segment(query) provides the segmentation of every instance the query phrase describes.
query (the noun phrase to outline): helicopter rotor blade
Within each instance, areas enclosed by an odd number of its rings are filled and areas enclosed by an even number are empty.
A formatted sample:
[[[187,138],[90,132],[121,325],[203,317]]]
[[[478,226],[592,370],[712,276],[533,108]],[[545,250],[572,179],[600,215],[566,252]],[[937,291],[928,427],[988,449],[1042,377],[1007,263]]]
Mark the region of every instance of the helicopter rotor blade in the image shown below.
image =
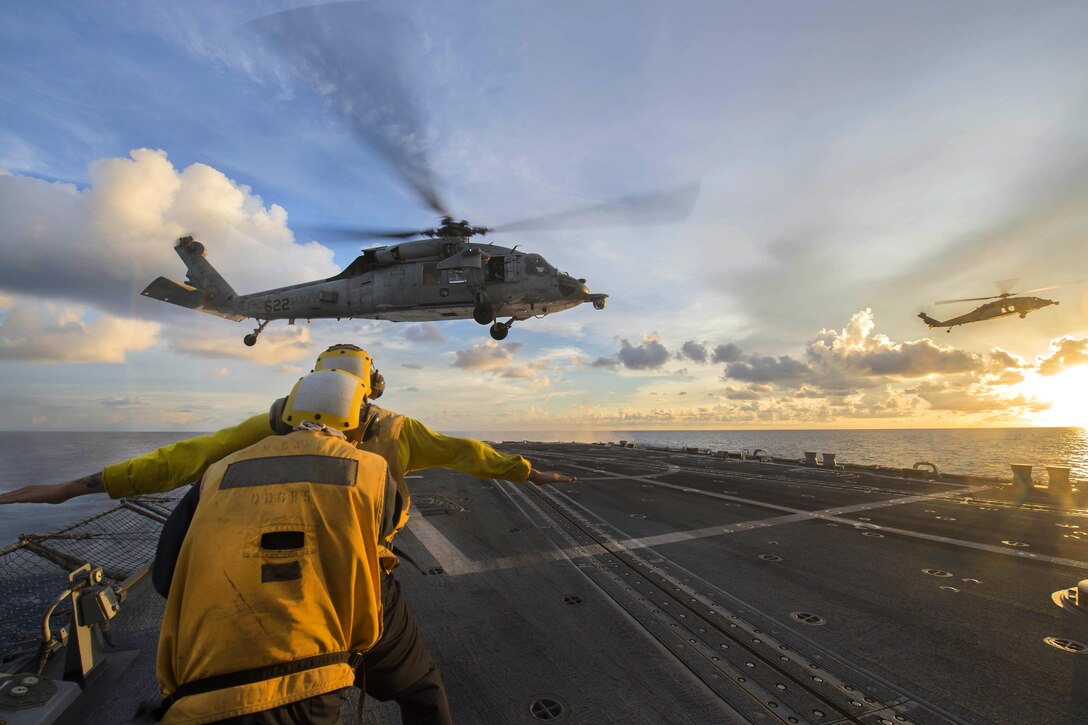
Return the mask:
[[[433,230],[391,230],[345,227],[308,227],[302,232],[307,236],[311,236],[323,243],[340,243],[386,239],[409,239],[424,235]]]
[[[448,212],[435,187],[433,171],[428,156],[424,122],[407,88],[404,48],[412,45],[403,41],[419,35],[405,18],[394,14],[378,3],[356,2],[338,2],[285,10],[253,20],[246,25],[256,32],[274,55],[289,59],[297,72],[335,115],[341,119],[354,135],[368,147],[378,152],[428,207],[444,217]]]
[[[1008,293],[1010,294],[995,295],[986,297],[945,300],[936,301],[935,304],[945,304],[961,302],[976,301],[981,301],[1001,298],[1014,293]]]
[[[627,197],[612,202],[602,203],[564,212],[489,227],[488,232],[530,231],[577,228],[620,226],[634,224],[664,224],[682,221],[690,215],[698,196],[700,186],[697,181],[673,189]]]
[[[1046,286],[1028,290],[1022,293],[1016,293],[1019,294],[1029,294],[1044,291],[1061,287],[1074,285],[1084,282],[1084,278],[1064,283]]]

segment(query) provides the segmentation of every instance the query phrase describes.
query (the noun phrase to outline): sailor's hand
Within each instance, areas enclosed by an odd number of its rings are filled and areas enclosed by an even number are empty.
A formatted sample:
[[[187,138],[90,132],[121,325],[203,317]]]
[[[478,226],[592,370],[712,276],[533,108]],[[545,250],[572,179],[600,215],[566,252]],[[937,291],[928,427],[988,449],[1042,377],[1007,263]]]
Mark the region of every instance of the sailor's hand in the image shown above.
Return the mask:
[[[0,504],[23,503],[61,503],[71,497],[65,492],[63,485],[30,485],[0,495]]]
[[[575,476],[563,474],[556,472],[548,472],[532,469],[525,480],[538,486],[543,485],[559,483],[572,483],[577,481]]]
[[[29,485],[0,495],[0,504],[27,503],[43,503],[58,504],[77,496],[104,491],[101,474],[93,474],[88,476],[68,482],[55,484],[41,484]]]

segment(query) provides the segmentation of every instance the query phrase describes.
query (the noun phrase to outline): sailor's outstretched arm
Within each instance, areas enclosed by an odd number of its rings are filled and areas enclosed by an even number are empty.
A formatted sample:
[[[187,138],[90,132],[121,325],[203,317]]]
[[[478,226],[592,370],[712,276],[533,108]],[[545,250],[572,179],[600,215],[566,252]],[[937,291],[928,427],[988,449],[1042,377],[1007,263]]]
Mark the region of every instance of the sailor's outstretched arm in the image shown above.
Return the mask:
[[[528,460],[520,456],[500,453],[489,445],[475,439],[450,436],[435,432],[416,420],[406,417],[398,443],[398,452],[404,472],[415,470],[438,467],[453,469],[480,478],[494,478],[520,482],[528,481],[537,485],[575,482],[575,477],[553,472],[539,471]]]
[[[12,491],[0,494],[0,504],[25,503],[48,503],[57,504],[81,495],[96,493],[104,493],[105,489],[101,473],[95,473],[84,477],[65,482],[53,484],[37,484],[25,486]]]
[[[95,493],[107,493],[112,498],[117,498],[169,491],[199,479],[211,464],[236,451],[247,447],[272,434],[269,415],[254,416],[238,425],[209,434],[188,439],[157,449],[147,454],[105,467],[101,472],[63,483],[31,485],[0,495],[0,504],[17,503],[61,503],[77,496]]]

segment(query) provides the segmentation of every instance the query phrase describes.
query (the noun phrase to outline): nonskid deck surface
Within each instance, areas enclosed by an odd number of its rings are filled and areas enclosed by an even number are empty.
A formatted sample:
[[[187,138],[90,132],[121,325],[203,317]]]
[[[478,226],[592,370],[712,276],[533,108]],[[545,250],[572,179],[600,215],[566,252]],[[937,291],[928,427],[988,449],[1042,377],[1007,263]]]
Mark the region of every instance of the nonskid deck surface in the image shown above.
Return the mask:
[[[1088,641],[1088,616],[1062,611],[1050,595],[1088,577],[1088,513],[1039,492],[1024,494],[982,479],[955,485],[903,479],[891,475],[749,462],[667,452],[571,444],[506,444],[503,450],[525,454],[541,468],[575,473],[578,483],[544,488],[481,480],[442,470],[409,474],[414,516],[397,542],[428,574],[403,564],[397,576],[445,679],[456,720],[467,723],[794,722],[935,723],[939,722],[1082,723],[1088,708],[1088,657],[1071,650]],[[152,593],[139,598],[114,629],[120,647],[140,651],[137,659],[90,714],[104,721],[128,716],[133,699],[153,697],[154,644],[161,600]],[[371,702],[366,709],[367,722],[399,722],[395,707]]]

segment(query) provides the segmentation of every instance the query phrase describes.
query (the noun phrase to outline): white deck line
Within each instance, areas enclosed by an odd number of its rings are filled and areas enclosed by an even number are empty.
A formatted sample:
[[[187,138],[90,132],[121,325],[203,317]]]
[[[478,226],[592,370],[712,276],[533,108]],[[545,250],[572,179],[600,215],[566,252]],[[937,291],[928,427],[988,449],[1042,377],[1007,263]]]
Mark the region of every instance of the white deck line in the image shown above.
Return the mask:
[[[862,524],[842,516],[850,513],[948,498],[991,488],[987,485],[965,487],[952,491],[908,496],[818,510],[806,510],[672,484],[645,477],[622,475],[616,477],[680,491],[785,512],[783,516],[751,520],[639,538],[627,537],[606,548],[632,550],[812,520],[823,520],[876,531],[1015,557],[1084,569],[1088,569],[1088,562],[1016,550],[994,545],[880,525]],[[534,565],[539,563],[600,554],[600,547],[594,545],[553,550],[517,556],[475,561],[466,556],[432,524],[413,509],[409,525],[413,533],[439,563],[447,575],[453,576]],[[495,484],[530,522],[537,526],[546,515],[525,493],[519,490],[519,484],[495,480]],[[595,519],[600,520],[596,514],[552,486],[546,486]],[[540,518],[534,518],[519,503],[519,499]]]

